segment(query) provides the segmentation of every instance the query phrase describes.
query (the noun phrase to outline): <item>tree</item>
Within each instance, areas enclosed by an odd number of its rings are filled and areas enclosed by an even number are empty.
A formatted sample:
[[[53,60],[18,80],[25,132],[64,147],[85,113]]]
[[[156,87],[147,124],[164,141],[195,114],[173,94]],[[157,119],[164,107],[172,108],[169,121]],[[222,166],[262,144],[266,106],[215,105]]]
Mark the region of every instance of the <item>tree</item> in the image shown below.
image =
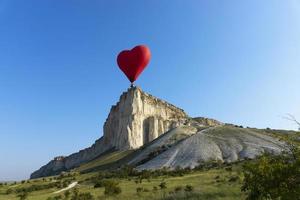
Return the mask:
[[[244,180],[242,188],[241,187],[242,191],[247,192],[247,200],[272,199],[279,199],[284,200],[299,199],[300,193],[300,156],[299,149],[293,149],[293,153],[284,154],[276,156],[269,155],[265,155],[255,161],[250,161],[243,166],[244,172]]]
[[[288,116],[283,117],[286,119],[293,122],[298,125],[298,129],[300,130],[300,123],[293,115],[289,114],[286,115]]]

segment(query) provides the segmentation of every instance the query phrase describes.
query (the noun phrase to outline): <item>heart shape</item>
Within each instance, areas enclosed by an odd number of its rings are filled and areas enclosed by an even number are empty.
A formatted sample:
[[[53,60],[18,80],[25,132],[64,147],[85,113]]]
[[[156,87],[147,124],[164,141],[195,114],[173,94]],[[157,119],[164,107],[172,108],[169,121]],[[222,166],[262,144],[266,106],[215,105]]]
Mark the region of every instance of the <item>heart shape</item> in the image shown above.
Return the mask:
[[[147,46],[143,45],[139,45],[130,50],[125,50],[119,53],[117,57],[117,62],[119,67],[127,77],[132,84],[135,81],[145,68],[149,62],[151,57],[150,49]]]

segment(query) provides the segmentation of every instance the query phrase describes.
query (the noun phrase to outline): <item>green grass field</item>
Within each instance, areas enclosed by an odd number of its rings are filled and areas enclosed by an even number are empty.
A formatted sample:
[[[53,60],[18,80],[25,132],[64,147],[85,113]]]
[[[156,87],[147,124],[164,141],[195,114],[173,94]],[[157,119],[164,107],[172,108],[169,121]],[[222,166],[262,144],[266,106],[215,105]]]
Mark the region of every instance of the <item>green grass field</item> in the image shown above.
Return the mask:
[[[119,182],[119,186],[122,188],[122,193],[116,196],[111,196],[109,197],[104,195],[104,188],[94,188],[94,184],[85,180],[96,175],[98,173],[92,173],[80,175],[78,174],[74,176],[75,180],[81,183],[75,187],[81,192],[89,192],[97,199],[120,199],[124,200],[147,199],[162,199],[171,196],[170,192],[172,193],[176,187],[190,185],[194,187],[192,194],[198,197],[194,199],[221,199],[226,200],[243,199],[243,195],[240,190],[241,184],[241,178],[231,181],[232,177],[241,177],[239,166],[235,166],[233,170],[229,171],[224,168],[199,171],[192,172],[183,176],[174,177],[160,176],[162,177],[151,178],[148,180],[143,179],[142,183],[136,183],[136,179],[113,179]],[[19,183],[0,187],[0,200],[13,200],[18,199],[15,193],[7,195],[5,193],[9,188],[14,189],[25,187],[36,184],[46,184],[52,182],[48,177],[46,180],[40,179],[32,180],[28,183]],[[45,200],[49,197],[57,196],[59,194],[54,194],[52,193],[61,189],[55,187],[54,188],[37,191],[29,193],[28,200]],[[159,188],[159,184],[164,181],[168,187],[166,189],[158,189],[155,193],[152,188],[155,186]],[[147,190],[138,194],[136,190],[139,187]],[[177,195],[185,197],[187,192],[182,191]],[[68,179],[67,177],[60,180]],[[51,180],[55,182],[59,180]]]

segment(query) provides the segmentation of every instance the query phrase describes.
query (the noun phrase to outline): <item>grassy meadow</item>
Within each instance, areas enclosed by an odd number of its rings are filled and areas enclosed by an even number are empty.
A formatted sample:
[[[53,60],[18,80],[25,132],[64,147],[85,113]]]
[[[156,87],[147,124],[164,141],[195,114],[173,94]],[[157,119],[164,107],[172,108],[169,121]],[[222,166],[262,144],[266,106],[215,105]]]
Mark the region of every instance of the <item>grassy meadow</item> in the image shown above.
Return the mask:
[[[140,182],[137,177],[119,178],[108,178],[107,180],[111,179],[119,183],[118,185],[121,189],[122,193],[115,195],[104,195],[104,187],[94,188],[94,183],[90,179],[97,176],[97,173],[93,173],[83,174],[75,173],[70,176],[62,177],[63,176],[50,177],[43,179],[29,180],[24,183],[18,182],[0,186],[0,200],[15,200],[20,199],[16,194],[15,190],[29,187],[33,185],[46,185],[50,183],[57,183],[67,181],[68,183],[78,181],[79,183],[76,187],[79,193],[91,193],[95,199],[120,199],[124,200],[147,199],[174,199],[176,195],[180,199],[220,199],[224,200],[243,199],[243,194],[241,191],[241,183],[242,179],[239,165],[231,167],[223,167],[206,170],[192,171],[184,175],[172,176],[168,176],[168,175],[144,179]],[[65,198],[65,191],[55,195],[54,192],[59,190],[64,187],[59,184],[51,188],[30,192],[27,198],[29,200],[65,199],[72,199],[70,198]],[[185,191],[186,184],[192,186],[192,191]],[[159,185],[163,182],[165,182],[166,188],[161,189]],[[12,194],[7,194],[7,190],[12,190]],[[74,188],[70,190],[72,194]]]

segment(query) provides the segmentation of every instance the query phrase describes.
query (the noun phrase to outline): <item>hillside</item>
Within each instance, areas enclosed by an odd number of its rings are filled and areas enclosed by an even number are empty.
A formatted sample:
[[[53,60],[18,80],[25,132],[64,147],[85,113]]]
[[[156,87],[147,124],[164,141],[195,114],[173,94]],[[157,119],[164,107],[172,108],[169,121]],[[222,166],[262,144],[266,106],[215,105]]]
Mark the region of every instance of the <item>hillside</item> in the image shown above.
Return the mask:
[[[59,174],[64,171],[69,171],[76,168],[86,172],[103,169],[116,169],[124,165],[130,165],[135,167],[139,170],[147,169],[152,170],[164,168],[174,169],[178,167],[185,168],[194,168],[206,162],[216,161],[228,163],[246,159],[252,159],[264,153],[278,154],[286,149],[286,144],[272,135],[257,129],[243,128],[232,125],[226,125],[216,120],[202,117],[192,118],[181,109],[165,101],[144,92],[139,87],[132,87],[122,94],[118,102],[112,107],[105,123],[103,127],[104,135],[99,139],[90,147],[68,156],[59,156],[38,170],[31,174],[31,178],[36,178]]]
[[[66,192],[54,193],[77,182],[80,183],[70,190],[70,193],[74,195],[76,191],[81,194],[89,194],[98,199],[110,199],[139,200],[137,199],[154,200],[173,199],[176,195],[176,199],[203,199],[234,200],[245,199],[245,193],[241,192],[241,188],[243,179],[243,172],[241,167],[244,161],[239,161],[231,163],[209,162],[205,162],[199,167],[193,170],[182,170],[176,169],[174,172],[165,170],[155,171],[151,173],[145,172],[138,174],[125,175],[131,170],[116,170],[121,167],[123,168],[129,163],[135,163],[138,167],[143,167],[155,163],[161,162],[153,162],[168,151],[172,152],[174,148],[178,148],[187,141],[191,147],[189,139],[193,137],[200,137],[196,134],[210,134],[231,141],[230,137],[239,138],[241,142],[251,141],[260,138],[259,141],[264,145],[263,150],[268,150],[279,146],[285,142],[291,141],[299,145],[300,132],[265,129],[245,128],[229,125],[223,125],[215,127],[198,127],[199,129],[187,126],[177,127],[162,135],[148,144],[136,150],[114,151],[107,152],[98,157],[93,160],[83,164],[67,173],[56,176],[0,185],[0,200],[15,200],[20,199],[16,196],[21,194],[23,190],[29,191],[28,200],[43,200],[66,199]],[[104,187],[93,187],[101,180],[109,180],[117,182],[122,191],[118,196],[110,196],[104,195]],[[192,186],[192,191],[185,191],[186,186]],[[161,189],[159,186],[164,182],[167,188]],[[160,148],[164,143],[167,147],[167,149]],[[220,140],[215,140],[216,144],[219,145]],[[228,146],[233,145],[230,142]],[[156,151],[159,149],[163,151]]]
[[[188,167],[193,168],[204,163],[212,161],[226,162],[228,163],[248,159],[252,159],[264,153],[273,153],[277,154],[286,148],[284,141],[290,138],[296,140],[298,132],[291,132],[288,134],[284,131],[279,130],[271,132],[270,130],[247,128],[242,128],[229,125],[207,128],[203,127],[197,132],[196,128],[188,126],[177,127],[161,136],[138,150],[122,151],[115,151],[105,154],[90,162],[84,164],[73,170],[86,173],[101,170],[116,169],[126,165],[131,165],[140,170],[145,169],[160,169],[164,167],[171,168],[181,167],[183,168]]]
[[[59,156],[53,159],[47,164],[31,174],[31,178],[36,178],[59,174],[61,171],[68,171],[90,161],[95,159],[104,154],[116,150],[135,150],[149,143],[166,132],[179,126],[192,123],[196,123],[200,126],[220,125],[221,123],[215,120],[204,118],[198,118],[193,120],[181,109],[167,102],[142,91],[139,87],[131,87],[121,95],[118,102],[112,106],[107,118],[103,126],[103,136],[95,142],[92,146],[75,153],[68,156]]]

